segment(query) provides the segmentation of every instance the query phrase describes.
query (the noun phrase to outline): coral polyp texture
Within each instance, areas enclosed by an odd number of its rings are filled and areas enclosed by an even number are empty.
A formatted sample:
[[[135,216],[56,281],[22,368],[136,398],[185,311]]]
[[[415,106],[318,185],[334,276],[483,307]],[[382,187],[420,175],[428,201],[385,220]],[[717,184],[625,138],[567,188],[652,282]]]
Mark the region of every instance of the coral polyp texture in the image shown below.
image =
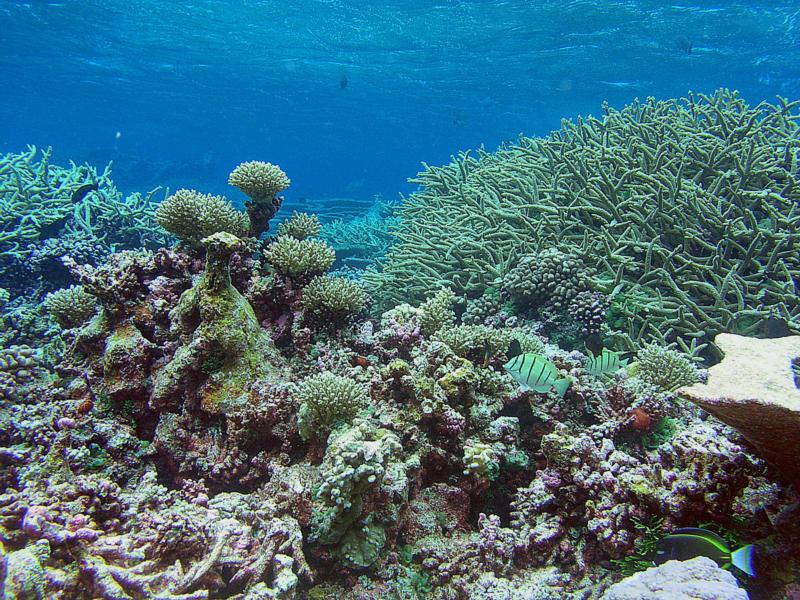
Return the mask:
[[[194,246],[200,246],[203,239],[216,233],[226,232],[239,237],[247,237],[250,225],[248,216],[234,208],[224,197],[206,194],[187,189],[180,189],[160,203],[156,210],[156,219],[162,227],[183,241]]]
[[[321,230],[321,225],[317,216],[295,211],[289,220],[280,224],[277,232],[279,236],[286,235],[301,240],[311,237],[317,236]]]
[[[796,330],[796,222],[796,105],[781,101],[750,108],[732,91],[675,101],[646,101],[573,123],[550,135],[424,171],[420,189],[391,212],[394,243],[376,269],[365,271],[352,262],[329,274],[352,232],[323,242],[325,215],[298,214],[264,237],[287,180],[270,164],[245,162],[230,179],[250,196],[246,215],[223,198],[181,189],[158,206],[154,217],[180,240],[171,247],[111,245],[103,257],[84,253],[83,241],[103,238],[95,230],[60,261],[65,281],[36,287],[37,295],[25,300],[22,270],[1,276],[0,312],[0,597],[78,600],[323,599],[531,600],[653,597],[745,597],[768,600],[791,598],[800,572],[800,499],[797,478],[797,336],[762,339],[717,332]],[[738,572],[721,550],[687,553],[695,560],[659,564],[681,528],[701,528],[733,548],[755,545],[757,578]],[[8,163],[37,189],[60,189],[43,168],[16,157]],[[37,261],[57,254],[68,234],[62,231],[36,247]],[[570,383],[562,394],[544,385],[519,385],[542,375]],[[376,232],[363,246],[382,256],[389,243]],[[14,236],[45,223],[14,219]],[[47,191],[33,196],[61,207]]]
[[[46,310],[61,326],[67,328],[81,325],[85,322],[96,312],[98,304],[97,299],[92,295],[86,292],[82,285],[75,285],[49,293],[45,297],[43,303]]]

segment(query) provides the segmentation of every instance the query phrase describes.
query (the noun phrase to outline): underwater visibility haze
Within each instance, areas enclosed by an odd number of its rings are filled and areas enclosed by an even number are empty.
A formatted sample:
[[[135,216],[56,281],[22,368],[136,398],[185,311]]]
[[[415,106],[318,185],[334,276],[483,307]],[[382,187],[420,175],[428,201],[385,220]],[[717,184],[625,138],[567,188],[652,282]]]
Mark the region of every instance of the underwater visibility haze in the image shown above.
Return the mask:
[[[23,600],[317,600],[504,600],[599,599],[796,600],[800,598],[800,68],[797,2],[509,1],[320,1],[5,0],[0,15],[0,598]]]

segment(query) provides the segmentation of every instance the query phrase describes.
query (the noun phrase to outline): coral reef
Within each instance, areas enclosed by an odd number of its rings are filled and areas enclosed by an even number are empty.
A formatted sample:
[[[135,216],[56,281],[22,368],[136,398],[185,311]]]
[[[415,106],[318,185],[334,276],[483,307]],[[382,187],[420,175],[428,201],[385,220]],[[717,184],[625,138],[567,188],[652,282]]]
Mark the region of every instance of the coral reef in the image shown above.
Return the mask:
[[[62,328],[69,328],[79,326],[86,322],[96,311],[98,304],[96,298],[85,291],[82,286],[76,285],[46,294],[43,303],[44,307]]]
[[[308,279],[314,276],[325,273],[331,266],[335,260],[335,251],[324,242],[317,240],[299,240],[291,236],[284,235],[279,237],[265,249],[265,258],[275,269],[279,274]]]
[[[71,284],[67,270],[60,262],[61,256],[71,256],[82,262],[97,264],[116,249],[147,247],[153,249],[166,242],[166,238],[154,224],[155,191],[145,195],[136,193],[124,198],[111,181],[111,165],[106,166],[102,172],[88,165],[62,167],[51,163],[52,149],[41,151],[31,145],[26,153],[0,155],[0,286],[17,294],[51,290]]]
[[[301,436],[308,439],[314,436],[325,437],[336,424],[341,421],[350,422],[367,404],[367,395],[365,390],[354,380],[327,372],[307,378],[301,383],[300,396],[301,403],[298,415],[298,425]]]
[[[280,207],[281,199],[276,196],[290,185],[290,180],[278,166],[267,162],[257,161],[249,161],[240,164],[230,173],[228,183],[233,186],[238,188],[250,198],[245,204],[249,219],[250,229],[249,234],[253,237],[257,238],[269,228],[269,222]]]
[[[231,183],[250,195],[247,215],[216,197],[181,191],[160,204],[159,219],[172,213],[181,242],[174,247],[68,255],[62,265],[75,287],[54,292],[45,303],[63,328],[11,289],[0,298],[0,595],[78,600],[364,598],[455,600],[625,597],[626,589],[660,591],[654,577],[672,572],[670,594],[720,576],[701,564],[665,565],[614,587],[615,582],[652,564],[649,554],[662,536],[680,527],[704,527],[758,547],[759,578],[746,582],[756,598],[774,600],[790,595],[786,582],[800,574],[800,498],[786,467],[796,448],[774,449],[763,436],[794,436],[793,339],[716,341],[729,354],[706,373],[699,325],[792,317],[793,291],[761,281],[756,251],[770,250],[771,269],[793,269],[791,214],[776,197],[794,198],[793,175],[774,155],[792,124],[792,106],[748,108],[732,93],[699,100],[639,103],[551,135],[424,174],[423,188],[398,209],[397,238],[381,271],[362,274],[376,296],[370,299],[356,273],[326,274],[337,258],[332,245],[316,239],[320,218],[297,214],[261,241],[288,180],[274,164],[244,163],[231,174]],[[570,385],[563,395],[522,388],[503,365],[520,352],[540,354]],[[589,334],[606,344],[619,369],[603,368],[576,343]],[[692,398],[740,429],[741,433],[682,398],[693,391],[710,397]],[[728,227],[691,211],[710,207],[733,219]],[[719,255],[696,241],[722,231]],[[628,344],[639,360],[624,369],[621,351]],[[753,138],[749,155],[730,121]],[[725,283],[724,295],[712,298],[705,286]],[[44,264],[59,245],[38,247]],[[654,237],[650,227],[663,227],[666,237]],[[764,291],[753,308],[754,285]],[[686,288],[684,299],[667,282]]]
[[[326,275],[316,277],[310,281],[303,291],[302,305],[312,313],[318,316],[324,316],[329,322],[340,323],[349,317],[358,314],[365,307],[366,297],[363,288],[359,283],[348,279]]]
[[[417,302],[445,283],[460,296],[477,297],[506,278],[531,253],[562,251],[578,256],[593,271],[597,290],[609,293],[620,330],[613,338],[633,351],[642,341],[677,342],[681,350],[696,352],[722,330],[752,335],[771,314],[786,320],[791,330],[800,332],[796,282],[800,277],[796,251],[799,234],[793,209],[800,198],[794,146],[797,102],[749,106],[734,92],[720,90],[711,96],[690,94],[681,100],[635,102],[617,111],[604,104],[602,117],[565,121],[561,129],[544,138],[523,138],[495,153],[461,153],[449,166],[427,167],[413,182],[422,186],[397,209],[396,241],[377,271],[365,275],[382,309],[401,302]]]
[[[317,216],[294,211],[290,219],[279,224],[277,232],[279,236],[289,236],[301,240],[311,237],[317,236],[321,230],[321,225]]]

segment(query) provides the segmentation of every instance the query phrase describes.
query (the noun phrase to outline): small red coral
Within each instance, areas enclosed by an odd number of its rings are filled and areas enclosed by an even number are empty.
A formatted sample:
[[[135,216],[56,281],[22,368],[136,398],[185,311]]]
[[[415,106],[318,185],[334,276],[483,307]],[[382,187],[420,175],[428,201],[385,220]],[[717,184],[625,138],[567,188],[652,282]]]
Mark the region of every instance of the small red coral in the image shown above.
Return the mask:
[[[641,431],[649,430],[652,420],[649,414],[641,408],[634,408],[629,415],[629,423],[634,430]]]

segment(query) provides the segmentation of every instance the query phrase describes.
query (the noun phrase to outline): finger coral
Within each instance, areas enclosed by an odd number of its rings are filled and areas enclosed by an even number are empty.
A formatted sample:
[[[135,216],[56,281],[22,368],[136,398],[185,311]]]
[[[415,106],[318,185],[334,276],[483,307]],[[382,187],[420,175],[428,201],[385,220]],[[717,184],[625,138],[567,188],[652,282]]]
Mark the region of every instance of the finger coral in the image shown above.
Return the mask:
[[[278,273],[295,277],[303,277],[308,278],[325,273],[331,266],[335,260],[335,251],[324,242],[316,240],[300,240],[287,235],[279,236],[276,241],[267,247],[264,253],[266,259],[275,268]]]
[[[325,372],[305,379],[300,385],[300,396],[301,404],[298,415],[298,423],[301,436],[305,439],[310,439],[313,435],[321,433],[324,438],[337,422],[351,421],[360,411],[366,407],[368,399],[365,389],[353,379],[336,375],[330,372]]]
[[[362,285],[353,280],[334,276],[326,275],[315,277],[303,290],[303,306],[308,310],[318,316],[322,316],[334,322],[340,322],[349,317],[357,314],[364,308],[366,297]]]
[[[75,285],[46,294],[43,304],[46,310],[63,328],[70,328],[80,326],[85,322],[96,312],[98,305],[96,297],[89,293],[80,285]]]
[[[278,236],[286,235],[301,240],[318,235],[321,229],[321,225],[317,216],[295,211],[290,219],[282,223],[278,227]]]
[[[199,247],[201,240],[211,235],[224,231],[241,238],[247,237],[250,225],[248,216],[235,209],[224,197],[201,193],[193,190],[181,189],[161,202],[156,209],[156,219],[159,225],[191,246]]]

